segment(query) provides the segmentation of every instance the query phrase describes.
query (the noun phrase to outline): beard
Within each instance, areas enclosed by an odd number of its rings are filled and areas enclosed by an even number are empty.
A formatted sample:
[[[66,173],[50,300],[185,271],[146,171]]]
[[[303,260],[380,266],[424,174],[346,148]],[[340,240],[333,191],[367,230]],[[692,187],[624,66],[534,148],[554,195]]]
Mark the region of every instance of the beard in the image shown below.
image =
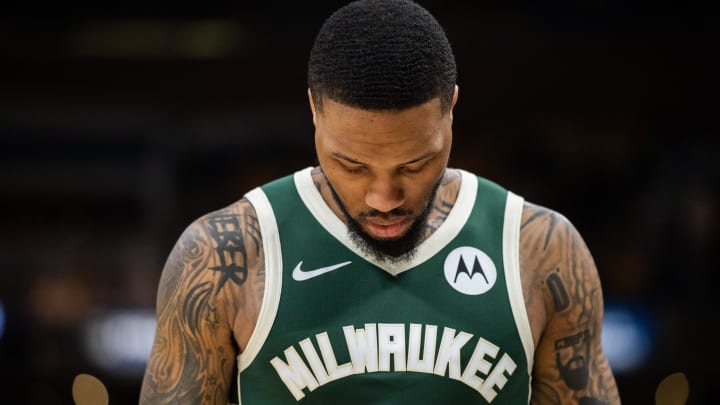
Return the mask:
[[[326,177],[327,182],[333,198],[338,205],[344,217],[347,225],[349,238],[364,252],[377,260],[394,263],[411,260],[415,255],[417,247],[423,238],[423,231],[431,210],[436,194],[441,182],[442,178],[433,186],[422,212],[413,222],[406,233],[398,238],[388,239],[379,239],[372,236],[365,231],[357,220],[351,216],[330,182]],[[360,217],[408,216],[412,216],[413,211],[400,208],[396,208],[386,213],[373,209],[359,214]]]

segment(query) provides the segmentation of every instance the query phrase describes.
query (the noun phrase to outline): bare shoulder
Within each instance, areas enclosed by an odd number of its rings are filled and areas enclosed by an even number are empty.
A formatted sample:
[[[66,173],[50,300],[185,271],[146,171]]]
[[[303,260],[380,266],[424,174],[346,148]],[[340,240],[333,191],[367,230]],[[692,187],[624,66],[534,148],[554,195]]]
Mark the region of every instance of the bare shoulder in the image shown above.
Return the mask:
[[[526,202],[523,208],[521,223],[520,246],[520,260],[524,294],[527,303],[537,307],[534,311],[543,325],[545,325],[546,315],[552,313],[552,308],[554,304],[561,306],[566,304],[564,297],[548,295],[547,283],[548,279],[555,280],[558,276],[561,263],[571,247],[567,242],[574,240],[578,243],[579,235],[568,219],[560,213],[542,206]]]
[[[248,298],[262,298],[264,279],[264,255],[258,218],[255,210],[248,200],[243,199],[227,207],[204,216],[197,220],[196,224],[204,234],[204,238],[209,242],[207,255],[211,265],[209,269],[215,280],[214,285],[217,295],[227,286],[227,292],[222,296],[236,305],[245,306],[252,303]],[[242,294],[236,294],[239,287],[243,289]],[[260,297],[256,296],[259,292]]]
[[[226,403],[232,384],[232,376],[237,354],[242,350],[252,332],[262,299],[264,273],[262,244],[256,215],[249,201],[241,200],[234,204],[201,217],[187,227],[177,241],[166,261],[158,287],[156,336],[146,370],[141,396],[141,403]]]
[[[533,388],[532,403],[540,404],[579,403],[614,404],[620,403],[614,379],[602,348],[601,337],[603,313],[603,294],[596,266],[589,250],[579,232],[564,215],[542,206],[526,203],[523,210],[520,241],[520,260],[523,289],[536,348],[533,375]]]
[[[264,276],[264,264],[261,235],[255,210],[245,198],[229,206],[200,217],[187,227],[178,240],[168,258],[159,284],[157,302],[158,313],[162,313],[170,299],[189,291],[211,297],[213,302],[223,304],[227,322],[235,322],[235,315],[251,306],[257,298],[262,299]]]

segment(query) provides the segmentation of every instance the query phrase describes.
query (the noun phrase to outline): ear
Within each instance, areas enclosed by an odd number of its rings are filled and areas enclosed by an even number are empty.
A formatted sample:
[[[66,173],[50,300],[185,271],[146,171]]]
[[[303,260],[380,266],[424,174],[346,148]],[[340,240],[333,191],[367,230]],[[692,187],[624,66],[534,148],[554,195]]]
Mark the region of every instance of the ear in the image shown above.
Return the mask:
[[[313,99],[311,90],[308,87],[307,93],[312,115],[313,124],[316,125],[316,110]]]
[[[453,97],[451,103],[450,114],[450,118],[452,121],[453,117],[453,110],[458,100],[459,94],[459,89],[458,85],[455,85],[455,87]]]

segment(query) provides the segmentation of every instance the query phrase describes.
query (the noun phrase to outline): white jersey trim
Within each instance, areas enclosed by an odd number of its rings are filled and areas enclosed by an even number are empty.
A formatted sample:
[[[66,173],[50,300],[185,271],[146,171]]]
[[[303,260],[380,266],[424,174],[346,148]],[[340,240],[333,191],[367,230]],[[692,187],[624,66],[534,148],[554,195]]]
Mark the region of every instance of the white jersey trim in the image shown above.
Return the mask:
[[[523,345],[528,366],[528,375],[532,374],[534,355],[534,346],[521,283],[519,259],[520,237],[520,228],[524,203],[524,199],[508,191],[504,220],[503,233],[503,258],[508,294],[517,329]]]
[[[250,202],[255,210],[258,219],[264,252],[265,268],[265,278],[264,293],[258,320],[254,330],[249,339],[247,346],[243,352],[237,356],[238,366],[238,394],[240,399],[240,373],[252,363],[264,344],[274,323],[278,310],[282,287],[282,263],[281,244],[275,216],[268,198],[260,188],[255,188],[244,196]]]
[[[474,205],[478,186],[477,178],[472,174],[463,170],[458,170],[461,174],[461,184],[455,204],[447,218],[434,233],[419,245],[415,254],[410,261],[392,262],[379,260],[367,254],[349,237],[347,228],[343,221],[335,215],[331,208],[327,205],[312,179],[312,166],[295,173],[294,179],[297,190],[303,202],[318,222],[334,237],[349,249],[367,261],[395,276],[419,265],[430,259],[457,236],[469,218]]]

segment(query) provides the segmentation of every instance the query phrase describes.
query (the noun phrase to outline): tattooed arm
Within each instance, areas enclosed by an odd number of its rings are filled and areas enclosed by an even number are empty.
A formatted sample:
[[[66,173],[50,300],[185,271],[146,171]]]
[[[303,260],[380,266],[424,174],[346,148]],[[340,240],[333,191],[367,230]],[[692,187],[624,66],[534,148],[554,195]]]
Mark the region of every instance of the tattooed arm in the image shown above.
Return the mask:
[[[597,270],[590,253],[578,232],[568,220],[556,212],[531,204],[525,204],[521,229],[521,266],[524,293],[536,348],[534,361],[531,404],[536,405],[556,404],[611,405],[621,404],[614,378],[602,348],[601,333],[603,314],[603,297]]]
[[[235,388],[232,378],[238,351],[243,349],[255,323],[262,298],[263,268],[263,257],[256,217],[249,203],[241,201],[231,206],[200,218],[186,229],[169,255],[160,280],[157,297],[157,328],[154,342],[141,389],[140,404],[228,404],[230,391]]]

